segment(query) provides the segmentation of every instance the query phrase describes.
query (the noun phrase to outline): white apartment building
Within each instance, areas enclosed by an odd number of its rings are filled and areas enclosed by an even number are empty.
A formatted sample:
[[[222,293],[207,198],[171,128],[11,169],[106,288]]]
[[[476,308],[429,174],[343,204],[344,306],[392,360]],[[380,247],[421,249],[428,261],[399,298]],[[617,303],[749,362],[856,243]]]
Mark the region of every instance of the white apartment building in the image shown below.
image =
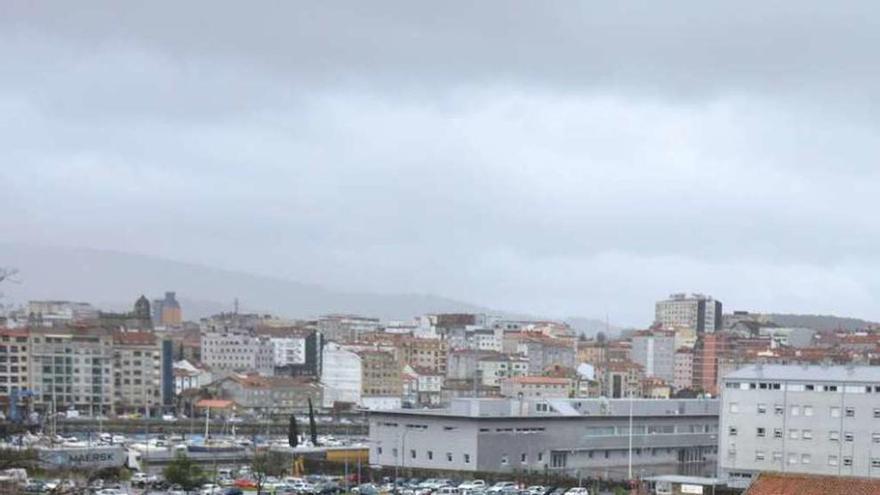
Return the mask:
[[[279,367],[304,364],[306,351],[306,337],[291,336],[289,337],[272,337],[270,340],[273,350],[273,358],[274,366]]]
[[[344,348],[340,345],[329,341],[324,347],[322,359],[324,364],[321,375],[321,382],[324,388],[323,401],[323,407],[332,407],[335,402],[361,404],[363,379],[361,357],[355,352]]]
[[[504,379],[514,377],[528,375],[529,363],[528,359],[516,356],[512,356],[498,353],[489,355],[479,358],[476,364],[477,370],[484,386],[499,386]]]
[[[767,471],[857,477],[880,477],[880,366],[837,366],[751,365],[723,377],[718,460],[720,477],[727,480],[730,486],[745,488],[759,473]]]
[[[243,331],[231,331],[224,332],[206,332],[201,335],[201,354],[202,362],[211,368],[215,372],[253,371],[266,376],[271,376],[274,371],[274,352],[272,344],[268,337],[257,337]]]
[[[721,329],[722,323],[722,303],[709,296],[701,294],[692,294],[679,293],[671,295],[667,300],[658,301],[655,305],[655,322],[660,324],[665,329],[674,330],[684,328],[693,330],[697,334],[714,332]]]

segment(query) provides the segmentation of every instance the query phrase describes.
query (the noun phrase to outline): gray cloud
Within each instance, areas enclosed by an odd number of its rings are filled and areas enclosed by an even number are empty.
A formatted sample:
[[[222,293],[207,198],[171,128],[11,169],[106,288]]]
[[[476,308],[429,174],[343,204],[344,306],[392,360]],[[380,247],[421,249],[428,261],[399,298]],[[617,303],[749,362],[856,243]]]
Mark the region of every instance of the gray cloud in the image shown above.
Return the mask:
[[[126,5],[93,3],[69,11],[31,2],[5,2],[0,11],[0,141],[5,194],[0,195],[0,226],[9,240],[80,245],[152,254],[357,290],[432,292],[511,310],[602,316],[627,324],[648,324],[653,300],[677,289],[710,291],[732,306],[764,310],[834,312],[880,319],[869,298],[880,280],[876,249],[880,236],[872,202],[878,189],[878,18],[874,3],[779,2],[747,6],[685,2],[643,5],[464,3],[333,2],[261,4],[259,8],[220,3]]]

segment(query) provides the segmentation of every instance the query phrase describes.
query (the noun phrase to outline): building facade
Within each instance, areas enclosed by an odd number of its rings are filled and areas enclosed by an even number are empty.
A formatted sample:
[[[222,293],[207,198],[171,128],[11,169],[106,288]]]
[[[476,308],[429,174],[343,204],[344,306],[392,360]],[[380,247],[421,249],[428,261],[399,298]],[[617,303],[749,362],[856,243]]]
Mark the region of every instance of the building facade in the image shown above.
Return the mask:
[[[116,413],[135,412],[143,412],[147,414],[161,408],[165,403],[163,395],[163,359],[161,342],[153,332],[113,332],[113,363],[114,391],[113,395]]]
[[[689,328],[698,334],[711,333],[721,330],[723,318],[722,303],[709,296],[701,294],[690,294],[679,293],[670,295],[669,299],[658,301],[655,305],[655,322],[659,324],[665,329],[674,330],[680,328]]]
[[[500,389],[502,397],[517,399],[521,398],[530,399],[554,399],[567,398],[572,396],[574,392],[574,381],[569,378],[562,378],[538,376],[521,376],[501,380]]]
[[[225,332],[206,332],[201,335],[201,354],[202,362],[208,366],[215,372],[254,371],[270,377],[274,372],[274,351],[269,338],[255,336],[243,331],[227,331]]]
[[[370,413],[370,464],[403,468],[418,468],[470,472],[549,472],[617,479],[626,479],[630,451],[629,400],[585,399],[523,400],[495,399],[455,399],[448,409],[379,411]],[[673,401],[635,400],[632,404],[633,418],[632,441],[633,472],[641,475],[690,473],[707,474],[714,472],[717,447],[718,405],[717,400],[677,400]]]
[[[674,389],[679,390],[689,389],[693,388],[693,352],[691,349],[683,348],[676,351],[674,359],[674,374],[673,385]]]
[[[704,334],[699,337],[693,351],[693,388],[714,395],[718,395],[718,386],[720,381],[719,370],[719,361],[724,358],[727,352],[728,337],[722,333]]]
[[[432,373],[446,375],[448,358],[449,346],[447,341],[438,339],[416,338],[402,339],[400,356],[403,363],[417,368],[431,370]]]
[[[636,333],[632,338],[631,357],[632,361],[642,366],[645,376],[659,378],[671,384],[675,377],[675,332],[661,331],[645,331]]]
[[[29,375],[30,335],[28,330],[0,328],[0,404],[5,405],[9,403],[10,393],[26,390],[30,387]]]
[[[719,475],[735,487],[746,487],[761,472],[808,473],[835,476],[880,477],[880,367],[749,365],[723,378],[721,417],[719,440]]]
[[[113,342],[111,333],[99,329],[94,331],[70,329],[64,331],[32,330],[30,350],[30,380],[35,410],[44,412],[74,409],[92,416],[99,413],[108,414],[114,412]]]

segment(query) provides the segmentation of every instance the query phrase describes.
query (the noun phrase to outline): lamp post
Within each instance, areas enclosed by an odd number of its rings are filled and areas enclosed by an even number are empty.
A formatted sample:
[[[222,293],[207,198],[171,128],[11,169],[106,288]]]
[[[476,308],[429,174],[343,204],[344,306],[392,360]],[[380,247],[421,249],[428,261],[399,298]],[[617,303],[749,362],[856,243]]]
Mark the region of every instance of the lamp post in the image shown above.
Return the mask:
[[[395,462],[395,491],[397,488],[399,483],[398,476],[398,467],[399,465],[402,471],[405,467],[405,444],[406,436],[409,430],[407,428],[405,424],[403,427],[404,428],[403,433],[401,436],[400,449],[398,453],[398,461],[400,462]]]
[[[630,388],[629,393],[629,432],[628,439],[628,476],[629,480],[632,480],[632,470],[633,428],[633,402],[632,391]]]

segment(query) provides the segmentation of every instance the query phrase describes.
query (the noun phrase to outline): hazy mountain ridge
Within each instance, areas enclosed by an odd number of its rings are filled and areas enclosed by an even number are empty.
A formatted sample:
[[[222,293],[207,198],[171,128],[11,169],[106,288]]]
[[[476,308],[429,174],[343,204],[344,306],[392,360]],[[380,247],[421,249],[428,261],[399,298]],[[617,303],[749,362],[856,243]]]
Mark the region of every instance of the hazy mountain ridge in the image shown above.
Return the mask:
[[[289,318],[307,318],[329,313],[351,313],[391,320],[409,320],[418,315],[435,312],[465,312],[488,313],[519,319],[542,319],[509,311],[500,311],[444,297],[422,294],[379,294],[335,291],[316,285],[140,255],[83,248],[53,247],[0,243],[0,266],[12,266],[18,269],[20,283],[7,285],[4,289],[6,301],[20,304],[33,299],[64,299],[90,302],[103,309],[122,310],[129,309],[142,292],[150,298],[158,298],[167,290],[176,291],[186,319],[195,319],[222,311],[231,311],[237,297],[243,312],[270,313]],[[578,331],[591,335],[605,326],[598,320],[574,317],[567,319]]]
[[[768,315],[772,322],[785,327],[802,327],[814,329],[820,331],[841,329],[850,331],[864,329],[873,326],[878,326],[878,323],[856,318],[831,315],[793,314],[778,314],[772,313]]]
[[[31,299],[60,299],[81,300],[112,309],[126,308],[142,293],[151,298],[159,297],[167,290],[176,291],[183,305],[186,319],[196,319],[219,310],[232,310],[234,299],[239,298],[242,311],[269,312],[290,318],[306,318],[334,312],[354,313],[388,319],[406,319],[429,312],[488,312],[487,308],[439,296],[412,294],[378,294],[335,291],[316,285],[305,284],[285,279],[261,276],[146,256],[93,249],[37,246],[0,243],[0,266],[13,266],[19,270],[19,283],[4,286],[7,302],[23,303]]]

